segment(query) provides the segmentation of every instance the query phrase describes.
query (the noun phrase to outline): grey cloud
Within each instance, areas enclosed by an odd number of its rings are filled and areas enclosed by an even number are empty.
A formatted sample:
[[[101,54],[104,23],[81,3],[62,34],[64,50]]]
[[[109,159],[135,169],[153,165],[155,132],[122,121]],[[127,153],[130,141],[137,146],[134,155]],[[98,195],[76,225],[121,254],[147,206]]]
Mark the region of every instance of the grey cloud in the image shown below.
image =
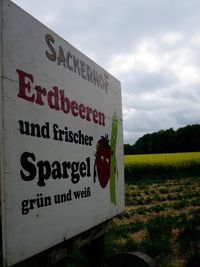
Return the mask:
[[[174,0],[173,2],[156,0],[151,1],[147,0],[123,1],[79,1],[46,1],[32,0],[28,1],[20,0],[14,2],[16,2],[24,6],[30,12],[45,23],[45,17],[52,16],[56,18],[52,26],[54,30],[64,37],[79,45],[85,49],[89,50],[88,47],[95,47],[99,53],[103,54],[106,48],[109,54],[116,51],[125,52],[131,48],[135,42],[144,36],[151,37],[161,32],[175,30],[192,32],[194,22],[199,24],[200,20],[198,12],[200,5],[199,1],[190,1],[190,3],[186,0]],[[101,44],[100,46],[95,46],[96,43]],[[196,16],[193,15],[195,11]]]
[[[138,55],[138,46],[145,40],[150,40],[157,46],[153,54],[156,58],[156,63],[160,63],[156,69],[148,70],[138,58],[135,66],[124,72],[120,70],[120,66],[115,66],[117,77],[122,83],[124,126],[124,138],[125,142],[133,143],[137,138],[145,133],[173,127],[181,127],[187,124],[199,123],[200,103],[200,79],[198,74],[200,70],[199,54],[200,50],[200,18],[199,14],[200,6],[200,0],[128,0],[110,1],[104,0],[100,1],[82,0],[67,1],[63,0],[58,1],[20,0],[14,0],[21,5],[30,13],[68,41],[103,67],[108,69],[113,59],[119,55]],[[170,34],[180,34],[180,38],[176,41],[170,40]],[[152,52],[150,47],[147,54]],[[142,64],[137,67],[138,61]],[[147,65],[151,67],[151,61]]]
[[[128,73],[130,74],[126,75],[130,77],[124,77],[124,91],[127,93],[134,93],[141,94],[144,92],[148,91],[152,91],[168,87],[169,86],[176,82],[176,78],[174,77],[173,73],[167,73],[167,71],[162,71],[155,73],[148,73],[144,71],[135,71],[132,73]]]
[[[156,111],[151,111],[147,112],[143,111],[136,111],[133,116],[128,117],[124,123],[124,126],[126,134],[124,135],[125,143],[128,143],[128,139],[133,141],[129,143],[135,142],[137,138],[141,136],[146,133],[149,133],[161,130],[162,129],[166,129],[172,127],[177,127],[178,125],[175,119],[166,112],[163,110],[162,112],[158,111],[154,110]],[[137,134],[139,133],[140,135]]]

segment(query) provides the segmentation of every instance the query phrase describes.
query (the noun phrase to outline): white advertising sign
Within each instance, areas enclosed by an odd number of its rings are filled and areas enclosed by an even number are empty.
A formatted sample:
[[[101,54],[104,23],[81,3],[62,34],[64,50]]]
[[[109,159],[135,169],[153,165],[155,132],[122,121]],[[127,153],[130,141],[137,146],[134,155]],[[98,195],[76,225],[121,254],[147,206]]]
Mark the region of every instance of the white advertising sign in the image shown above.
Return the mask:
[[[120,82],[99,66],[72,46],[10,1],[1,1],[2,6],[1,49],[2,58],[1,67],[2,121],[2,142],[1,195],[3,238],[3,250],[5,265],[9,266],[23,260],[87,230],[107,220],[120,213],[124,207],[124,180],[123,155],[122,111]]]

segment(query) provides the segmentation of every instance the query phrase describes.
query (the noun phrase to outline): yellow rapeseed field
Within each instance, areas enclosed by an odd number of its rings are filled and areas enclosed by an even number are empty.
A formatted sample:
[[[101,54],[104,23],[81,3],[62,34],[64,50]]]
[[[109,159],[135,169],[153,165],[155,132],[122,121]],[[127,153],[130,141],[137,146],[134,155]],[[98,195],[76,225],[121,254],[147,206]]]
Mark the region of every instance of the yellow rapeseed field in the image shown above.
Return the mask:
[[[146,164],[144,165],[148,164],[152,165],[156,164],[177,165],[188,162],[200,162],[200,152],[189,152],[187,153],[172,153],[158,154],[154,154],[134,155],[126,155],[124,156],[124,160],[125,166],[129,165]]]

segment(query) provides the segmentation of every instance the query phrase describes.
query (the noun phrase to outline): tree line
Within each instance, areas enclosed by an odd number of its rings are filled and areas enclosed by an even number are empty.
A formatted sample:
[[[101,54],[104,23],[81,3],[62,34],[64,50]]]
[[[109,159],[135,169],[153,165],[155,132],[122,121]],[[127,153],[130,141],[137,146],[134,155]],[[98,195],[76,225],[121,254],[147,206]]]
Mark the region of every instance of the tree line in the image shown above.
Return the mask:
[[[187,152],[195,152],[200,151],[200,124],[195,124],[193,125],[188,125],[179,129],[175,130],[172,128],[165,130],[161,130],[157,132],[146,134],[138,139],[133,145],[127,144],[124,145],[124,155],[139,154],[145,154],[164,153]]]

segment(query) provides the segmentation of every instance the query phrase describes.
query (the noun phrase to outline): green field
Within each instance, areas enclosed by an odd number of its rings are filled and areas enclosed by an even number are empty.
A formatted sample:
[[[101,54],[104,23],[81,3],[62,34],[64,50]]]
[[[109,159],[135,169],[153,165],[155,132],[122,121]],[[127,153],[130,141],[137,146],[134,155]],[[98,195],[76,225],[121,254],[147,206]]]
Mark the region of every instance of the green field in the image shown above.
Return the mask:
[[[108,255],[123,251],[138,251],[143,252],[152,257],[162,267],[180,267],[193,266],[187,264],[200,259],[200,177],[190,177],[181,179],[165,180],[151,183],[144,181],[130,183],[126,184],[125,193],[126,208],[124,212],[114,219],[113,226],[106,239],[106,251]]]
[[[192,152],[190,153],[182,153],[160,154],[133,155],[127,155],[124,157],[125,171],[125,177],[126,181],[144,179],[154,179],[158,180],[160,178],[167,178],[171,179],[179,177],[196,176],[200,174],[200,152]]]
[[[117,253],[139,251],[145,253],[154,259],[158,263],[160,267],[185,267],[198,266],[193,264],[200,261],[200,152],[195,153],[185,153],[163,154],[125,156],[125,202],[126,206],[124,212],[114,218],[111,230],[106,234],[105,243],[105,258]],[[79,265],[65,262],[63,266],[89,266],[82,255],[78,254],[74,256],[82,258],[86,264]]]
[[[194,153],[153,154],[143,155],[133,155],[124,157],[125,171],[125,199],[126,207],[124,212],[115,218],[112,229],[106,239],[106,251],[109,255],[117,252],[126,251],[140,251],[145,253],[152,257],[162,267],[191,267],[193,262],[200,262],[200,152]]]

